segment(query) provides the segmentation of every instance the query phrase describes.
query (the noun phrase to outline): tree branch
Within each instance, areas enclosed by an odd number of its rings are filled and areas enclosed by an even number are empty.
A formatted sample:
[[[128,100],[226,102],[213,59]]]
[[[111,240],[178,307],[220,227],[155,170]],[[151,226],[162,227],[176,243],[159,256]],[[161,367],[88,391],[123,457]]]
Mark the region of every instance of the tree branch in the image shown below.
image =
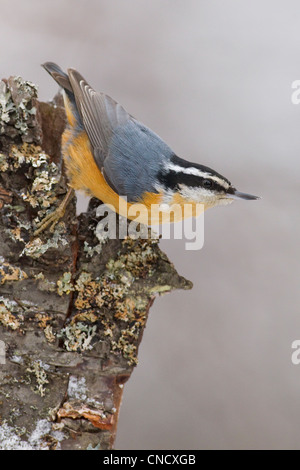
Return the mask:
[[[0,449],[112,449],[115,438],[123,386],[138,361],[138,350],[151,305],[157,295],[177,289],[190,289],[192,284],[178,274],[166,256],[160,251],[157,239],[101,239],[97,234],[97,207],[101,202],[92,198],[87,212],[76,217],[76,201],[74,197],[63,220],[58,223],[51,234],[48,230],[37,237],[32,236],[37,222],[60,202],[67,190],[60,149],[61,136],[65,126],[65,116],[60,97],[56,97],[52,103],[38,103],[36,86],[19,78],[11,77],[0,82],[0,339],[5,347],[5,355],[0,362]]]

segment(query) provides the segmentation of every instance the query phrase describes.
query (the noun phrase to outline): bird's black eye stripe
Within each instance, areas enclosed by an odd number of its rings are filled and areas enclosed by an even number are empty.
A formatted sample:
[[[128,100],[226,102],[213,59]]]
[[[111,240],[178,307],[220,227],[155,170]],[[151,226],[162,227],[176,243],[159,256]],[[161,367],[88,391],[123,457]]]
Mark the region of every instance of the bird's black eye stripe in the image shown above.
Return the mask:
[[[182,172],[176,172],[172,170],[168,171],[163,171],[159,172],[157,176],[159,181],[168,189],[177,190],[177,192],[180,188],[180,185],[184,185],[191,188],[194,187],[202,187],[206,189],[213,189],[213,190],[221,193],[225,192],[225,188],[216,182],[208,178],[204,178],[197,175],[193,175]]]

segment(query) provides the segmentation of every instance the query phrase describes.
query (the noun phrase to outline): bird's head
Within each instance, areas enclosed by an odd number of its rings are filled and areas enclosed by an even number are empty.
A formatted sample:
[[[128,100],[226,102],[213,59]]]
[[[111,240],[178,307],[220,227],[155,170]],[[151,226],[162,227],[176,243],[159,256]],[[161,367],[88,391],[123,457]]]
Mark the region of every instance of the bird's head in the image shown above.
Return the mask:
[[[204,204],[205,209],[219,205],[224,205],[232,203],[234,199],[255,200],[260,198],[250,194],[240,192],[233,186],[229,180],[210,168],[199,164],[189,162],[173,155],[165,166],[165,170],[161,172],[160,179],[166,190],[170,192],[179,192],[184,199],[193,203],[199,203]]]

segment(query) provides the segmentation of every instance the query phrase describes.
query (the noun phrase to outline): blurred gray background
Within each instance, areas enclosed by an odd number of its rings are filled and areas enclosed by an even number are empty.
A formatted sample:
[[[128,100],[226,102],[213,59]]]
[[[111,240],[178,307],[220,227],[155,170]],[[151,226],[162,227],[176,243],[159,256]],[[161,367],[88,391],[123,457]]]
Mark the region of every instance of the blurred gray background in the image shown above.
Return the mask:
[[[104,91],[123,104],[128,111],[160,135],[179,156],[210,166],[226,176],[241,190],[262,196],[260,201],[238,201],[230,206],[213,209],[205,214],[205,244],[201,251],[185,251],[185,240],[161,242],[161,247],[174,263],[179,272],[194,283],[193,291],[173,293],[157,299],[152,307],[139,354],[139,364],[125,388],[116,446],[120,449],[207,449],[300,448],[300,368],[291,363],[291,341],[300,338],[299,285],[300,107],[291,103],[292,82],[300,78],[300,3],[296,0],[150,0],[0,0],[1,77],[17,74],[40,85],[40,99],[51,99],[58,87],[38,64],[50,60],[55,61],[64,68],[76,67],[95,88]]]

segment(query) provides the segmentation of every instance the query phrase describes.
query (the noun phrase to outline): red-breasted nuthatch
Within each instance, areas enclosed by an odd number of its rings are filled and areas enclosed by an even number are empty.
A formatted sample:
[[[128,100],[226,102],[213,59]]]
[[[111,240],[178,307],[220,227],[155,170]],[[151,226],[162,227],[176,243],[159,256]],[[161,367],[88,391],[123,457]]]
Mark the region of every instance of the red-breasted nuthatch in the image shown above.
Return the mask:
[[[237,191],[232,185],[229,180],[210,168],[196,163],[192,163],[177,156],[160,137],[133,117],[118,103],[102,92],[96,92],[76,70],[70,68],[65,74],[56,63],[46,62],[43,66],[63,89],[64,101],[67,119],[67,125],[62,138],[62,150],[71,188],[60,207],[41,221],[35,234],[39,233],[51,224],[52,228],[64,212],[73,189],[83,191],[114,207],[117,212],[130,218],[136,219],[136,215],[130,216],[130,207],[138,202],[149,210],[147,217],[139,218],[139,222],[148,223],[152,205],[159,205],[162,212],[168,213],[174,205],[181,207],[188,204],[193,207],[189,215],[197,215],[197,207],[201,206],[205,209],[218,205],[231,203],[235,198],[250,200],[258,199],[258,197]],[[176,221],[185,217],[185,211],[178,211],[171,221]],[[164,216],[160,214],[158,222],[164,222]]]

